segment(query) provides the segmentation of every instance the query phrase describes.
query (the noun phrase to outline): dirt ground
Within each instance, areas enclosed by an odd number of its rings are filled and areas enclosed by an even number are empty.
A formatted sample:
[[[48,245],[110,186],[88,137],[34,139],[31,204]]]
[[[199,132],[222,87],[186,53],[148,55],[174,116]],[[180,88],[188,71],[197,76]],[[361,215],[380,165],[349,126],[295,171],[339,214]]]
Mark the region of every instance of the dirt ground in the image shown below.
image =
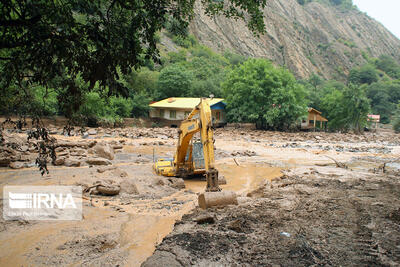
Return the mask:
[[[85,135],[80,133],[70,137],[61,135],[61,129],[54,127],[51,131],[61,145],[57,153],[63,159],[59,165],[49,167],[50,174],[42,176],[32,164],[35,152],[28,147],[24,152],[4,151],[13,155],[9,167],[0,167],[0,185],[80,185],[85,188],[100,182],[121,185],[121,192],[116,197],[85,193],[83,201],[83,221],[5,221],[0,218],[0,266],[191,266],[307,266],[314,265],[349,266],[400,266],[400,136],[388,131],[360,135],[329,133],[284,133],[228,128],[215,130],[217,168],[227,181],[227,185],[222,186],[223,190],[233,190],[239,195],[239,205],[205,211],[197,208],[197,193],[204,191],[205,182],[199,179],[185,181],[185,189],[181,187],[178,179],[155,176],[152,171],[153,151],[156,157],[172,157],[175,149],[176,129],[152,128],[97,129]],[[26,133],[9,130],[5,139],[18,143],[26,137]],[[112,149],[112,157],[102,154],[95,149],[98,144]],[[204,224],[199,218],[208,218]]]

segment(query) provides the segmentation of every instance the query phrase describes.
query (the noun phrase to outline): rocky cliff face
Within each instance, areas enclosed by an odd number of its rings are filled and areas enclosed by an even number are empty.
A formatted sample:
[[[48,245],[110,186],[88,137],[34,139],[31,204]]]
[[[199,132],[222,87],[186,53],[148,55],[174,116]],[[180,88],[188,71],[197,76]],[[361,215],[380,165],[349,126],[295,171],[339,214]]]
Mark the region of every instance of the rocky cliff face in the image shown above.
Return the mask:
[[[366,61],[362,54],[377,57],[383,54],[390,55],[400,62],[400,41],[381,24],[358,10],[351,10],[345,11],[339,8],[315,2],[309,3],[304,6],[298,4],[297,0],[268,0],[264,11],[266,28],[266,33],[259,37],[255,37],[247,28],[243,21],[236,21],[220,16],[211,18],[204,14],[201,3],[197,2],[195,9],[195,17],[190,26],[191,32],[198,38],[201,43],[218,51],[232,50],[247,56],[268,58],[279,65],[286,65],[297,77],[302,78],[308,77],[311,73],[316,73],[326,78],[341,78],[353,67],[364,64]]]

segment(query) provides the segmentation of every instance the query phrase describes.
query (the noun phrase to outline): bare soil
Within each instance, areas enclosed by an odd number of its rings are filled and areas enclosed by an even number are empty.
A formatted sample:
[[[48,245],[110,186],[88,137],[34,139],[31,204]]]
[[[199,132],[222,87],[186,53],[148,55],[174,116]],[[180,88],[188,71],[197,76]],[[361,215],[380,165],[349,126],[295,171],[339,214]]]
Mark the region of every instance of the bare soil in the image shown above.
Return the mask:
[[[177,180],[156,176],[152,170],[153,153],[158,157],[172,157],[175,149],[176,129],[162,128],[149,128],[98,129],[87,137],[77,133],[73,137],[60,135],[62,129],[54,126],[51,131],[63,147],[57,153],[70,161],[83,163],[79,166],[49,166],[50,174],[42,176],[33,165],[36,152],[29,147],[22,152],[5,148],[4,153],[11,153],[14,166],[23,163],[21,169],[0,168],[0,185],[82,185],[85,189],[99,182],[121,186],[121,192],[115,196],[99,195],[95,192],[84,194],[83,220],[78,222],[68,221],[55,222],[45,221],[0,221],[0,266],[165,266],[206,266],[221,265],[254,266],[365,265],[399,266],[400,262],[400,178],[399,174],[400,138],[389,130],[361,135],[325,133],[286,133],[227,128],[215,130],[217,168],[227,181],[222,190],[235,190],[239,197],[239,206],[204,211],[197,208],[197,194],[206,188],[203,179],[185,180],[186,189],[179,188]],[[90,148],[93,142],[112,149],[115,156],[111,159],[104,159]],[[26,132],[8,130],[6,137],[7,142],[21,143],[26,137]],[[202,216],[213,218],[202,225],[195,221]],[[95,165],[89,162],[104,162],[111,165]]]

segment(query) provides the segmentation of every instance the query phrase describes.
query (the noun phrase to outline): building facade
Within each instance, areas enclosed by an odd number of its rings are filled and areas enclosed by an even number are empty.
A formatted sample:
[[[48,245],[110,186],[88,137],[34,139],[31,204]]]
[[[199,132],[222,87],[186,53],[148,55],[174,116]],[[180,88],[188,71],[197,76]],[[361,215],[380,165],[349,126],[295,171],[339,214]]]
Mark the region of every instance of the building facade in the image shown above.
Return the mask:
[[[149,105],[151,109],[149,115],[152,120],[162,126],[166,126],[179,127],[181,121],[187,118],[187,117],[196,105],[197,106],[200,102],[200,98],[189,98],[177,97],[175,98],[170,98],[166,99],[153,103]],[[212,113],[213,120],[213,124],[218,127],[222,126],[226,124],[226,114],[225,110],[226,104],[222,101],[225,99],[219,98],[214,98],[209,100]]]

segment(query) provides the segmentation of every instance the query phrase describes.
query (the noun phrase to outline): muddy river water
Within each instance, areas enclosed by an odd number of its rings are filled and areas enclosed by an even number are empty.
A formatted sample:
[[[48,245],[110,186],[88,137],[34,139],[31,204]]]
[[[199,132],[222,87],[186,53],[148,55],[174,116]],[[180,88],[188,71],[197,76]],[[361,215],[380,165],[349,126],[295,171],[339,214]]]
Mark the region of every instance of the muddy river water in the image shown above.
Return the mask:
[[[38,266],[44,264],[44,261],[37,261],[38,258],[53,258],[55,254],[62,258],[65,251],[60,251],[58,248],[70,240],[72,235],[75,239],[81,239],[80,236],[94,236],[112,232],[118,233],[116,240],[124,254],[126,266],[139,266],[154,252],[155,248],[173,229],[174,223],[184,215],[190,212],[197,204],[197,193],[204,191],[206,182],[199,179],[187,179],[185,183],[186,188],[168,196],[158,199],[136,199],[132,201],[128,205],[121,200],[101,199],[97,202],[90,203],[90,207],[84,205],[84,220],[77,222],[33,222],[24,227],[13,225],[5,226],[7,231],[0,232],[0,266]],[[266,180],[270,180],[281,175],[280,169],[256,163],[241,163],[238,167],[234,162],[220,162],[216,165],[220,175],[225,177],[227,184],[221,186],[223,190],[233,190],[240,196],[244,196]],[[49,185],[57,183],[54,177],[60,176],[60,181],[72,183],[79,179],[79,171],[88,171],[88,167],[70,169],[61,167],[58,171],[53,170],[49,178],[41,179],[35,179],[37,170],[33,168],[21,170],[8,170],[1,173],[0,180],[3,184],[18,184]],[[74,266],[84,265],[84,259],[64,260],[67,265]],[[124,213],[115,212],[111,207],[123,207]],[[145,164],[144,169],[151,168],[150,164]],[[67,177],[66,172],[70,172],[71,177]],[[171,203],[180,203],[172,207]],[[107,200],[109,205],[102,205]],[[115,223],[109,222],[112,217]],[[75,171],[77,176],[71,175]],[[88,200],[83,200],[88,204]]]
[[[197,194],[185,194],[185,191],[182,190],[167,198],[185,202],[179,209],[173,212],[168,212],[156,210],[152,210],[151,206],[155,204],[154,202],[164,202],[166,199],[148,201],[148,202],[143,201],[142,206],[146,207],[145,211],[138,211],[139,204],[131,209],[126,210],[130,215],[130,220],[123,225],[121,231],[121,246],[128,244],[129,256],[127,266],[139,266],[148,257],[152,255],[156,245],[160,243],[164,237],[172,231],[175,221],[180,219],[185,214],[191,211],[197,204]],[[217,165],[219,173],[225,177],[227,184],[221,186],[223,190],[234,190],[238,195],[242,195],[255,189],[266,180],[271,180],[281,175],[280,169],[273,167],[263,166],[255,164],[247,164],[238,166],[234,165]],[[196,193],[203,192],[205,188],[205,181],[193,179],[185,180],[186,189],[190,190]]]

